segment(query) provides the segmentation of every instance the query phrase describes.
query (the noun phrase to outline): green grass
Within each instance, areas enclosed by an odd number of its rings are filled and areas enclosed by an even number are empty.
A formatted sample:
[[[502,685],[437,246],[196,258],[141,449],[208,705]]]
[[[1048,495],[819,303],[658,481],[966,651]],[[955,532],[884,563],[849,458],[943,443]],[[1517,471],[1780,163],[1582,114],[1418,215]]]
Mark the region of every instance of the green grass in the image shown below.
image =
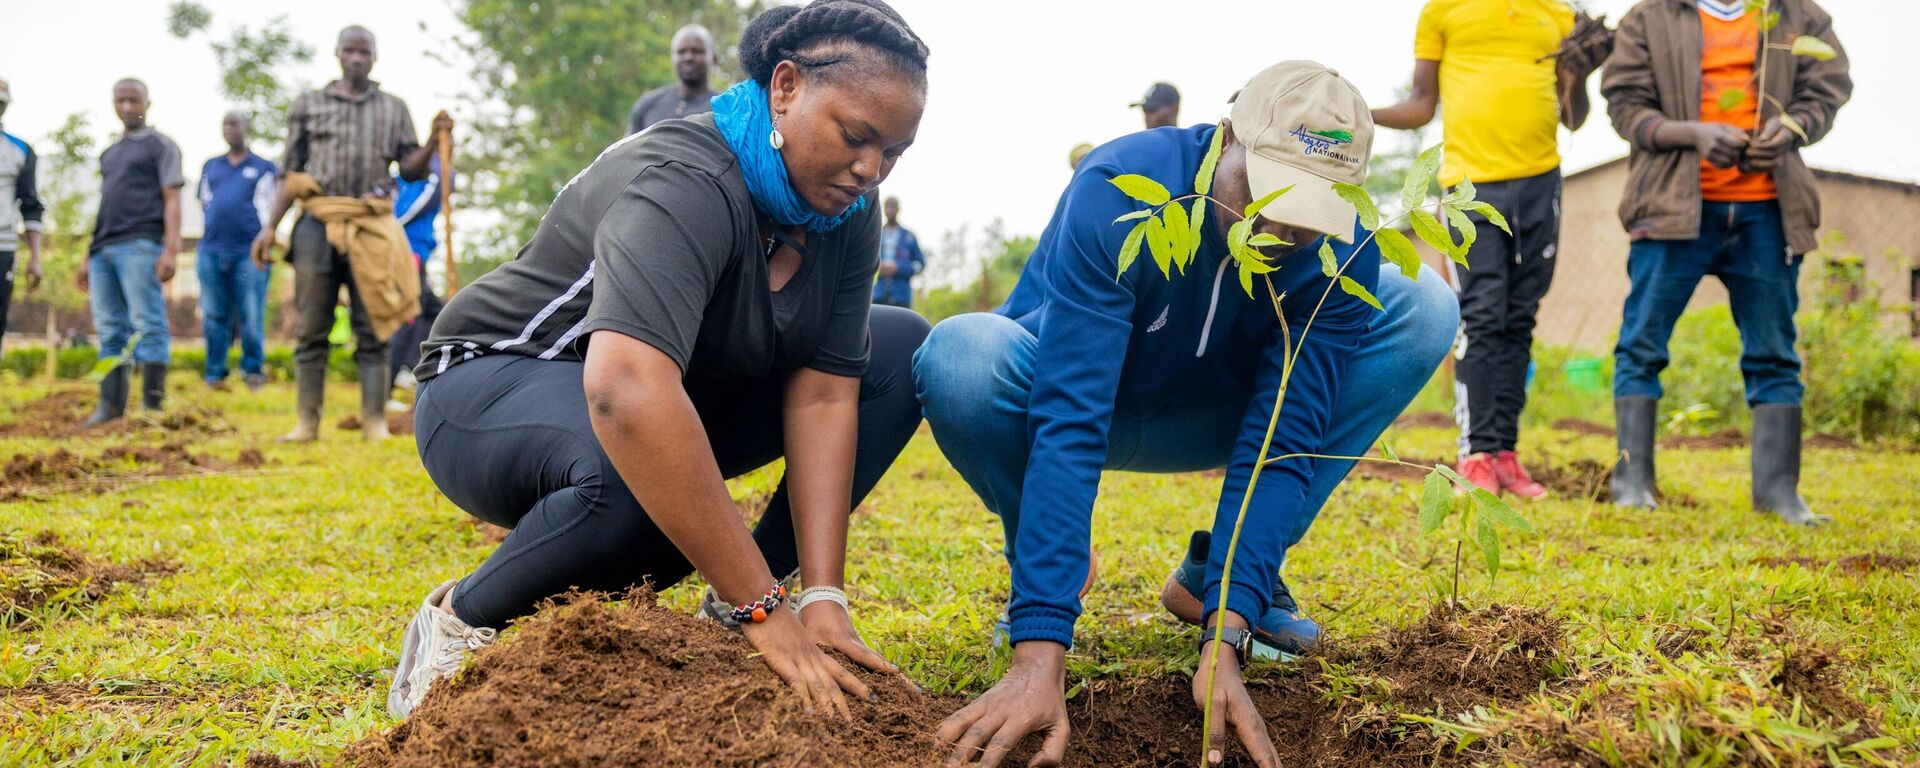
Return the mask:
[[[292,388],[278,384],[262,395],[213,394],[183,379],[172,398],[221,410],[235,431],[195,438],[194,450],[226,458],[255,446],[272,462],[264,470],[139,483],[0,504],[0,529],[23,534],[52,530],[89,556],[119,562],[163,558],[178,569],[88,604],[57,600],[0,630],[0,765],[227,765],[255,750],[323,760],[391,721],[383,710],[386,677],[404,622],[428,587],[476,567],[490,550],[482,534],[440,496],[420,469],[409,438],[371,447],[331,424],[357,406],[348,387],[331,392],[323,443],[287,448],[269,439],[288,425]],[[1756,557],[1803,555],[1824,559],[1871,552],[1920,557],[1920,532],[1911,505],[1920,495],[1920,463],[1913,454],[1811,450],[1803,490],[1816,508],[1839,519],[1822,532],[1786,528],[1748,510],[1745,451],[1669,451],[1662,454],[1662,482],[1703,506],[1646,513],[1566,500],[1520,506],[1539,533],[1506,541],[1505,570],[1492,584],[1471,557],[1460,582],[1467,601],[1544,607],[1570,624],[1570,666],[1582,679],[1635,691],[1643,710],[1627,719],[1676,749],[1740,739],[1788,754],[1800,749],[1793,714],[1769,710],[1742,693],[1767,664],[1718,639],[1732,623],[1736,636],[1765,639],[1761,616],[1779,615],[1794,635],[1839,654],[1844,685],[1883,716],[1879,726],[1908,749],[1887,759],[1913,761],[1920,732],[1920,590],[1915,574],[1757,566]],[[1008,592],[1000,530],[922,432],[854,521],[849,568],[855,620],[871,642],[934,691],[979,693],[1005,665],[988,649],[988,631]],[[1141,675],[1192,668],[1191,635],[1157,607],[1156,590],[1193,529],[1210,520],[1218,477],[1109,474],[1093,526],[1102,568],[1071,657],[1075,685],[1091,675]],[[1287,567],[1296,594],[1334,637],[1360,637],[1415,620],[1439,598],[1451,572],[1451,540],[1421,537],[1414,522],[1417,485],[1355,479],[1337,493]],[[1544,464],[1609,457],[1610,439],[1531,428],[1523,450]],[[141,433],[65,440],[0,438],[0,457],[66,448],[89,456],[116,444],[159,442],[167,434]],[[1538,699],[1523,712],[1442,718],[1441,730],[1494,732],[1500,723],[1548,719],[1571,712],[1570,699]],[[1706,648],[1670,663],[1631,652],[1674,625],[1698,627]],[[1454,435],[1446,429],[1414,429],[1389,436],[1402,456],[1450,456]],[[39,385],[15,381],[0,389],[0,404],[12,408],[45,392]],[[767,488],[771,475],[763,473],[734,483],[742,498]],[[679,608],[691,607],[696,589],[683,585],[665,594]],[[1816,731],[1810,738],[1851,744],[1859,735]]]

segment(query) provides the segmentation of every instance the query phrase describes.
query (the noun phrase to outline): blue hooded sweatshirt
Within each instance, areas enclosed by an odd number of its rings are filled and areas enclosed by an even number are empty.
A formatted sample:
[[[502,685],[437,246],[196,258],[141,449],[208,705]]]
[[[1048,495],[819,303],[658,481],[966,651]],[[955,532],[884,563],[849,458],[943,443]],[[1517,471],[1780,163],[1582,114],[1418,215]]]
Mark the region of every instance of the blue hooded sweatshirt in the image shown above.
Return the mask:
[[[1165,279],[1144,248],[1137,262],[1116,280],[1117,257],[1131,223],[1113,224],[1115,217],[1146,208],[1108,183],[1119,174],[1141,174],[1161,183],[1176,197],[1187,195],[1216,129],[1214,125],[1141,131],[1099,147],[1083,158],[1008,301],[997,310],[1035,335],[1038,346],[1028,417],[1030,445],[1016,539],[1009,548],[1012,569],[1011,640],[1070,641],[1081,608],[1077,594],[1089,568],[1090,522],[1116,400],[1172,408],[1235,397],[1247,403],[1216,509],[1205,602],[1217,606],[1228,541],[1264,436],[1282,374],[1285,339],[1265,284],[1256,278],[1252,299],[1243,291],[1216,222],[1226,214],[1216,205],[1207,214],[1202,245],[1187,274]],[[1331,285],[1320,269],[1317,240],[1290,254],[1270,276],[1296,343],[1318,303],[1320,307],[1291,376],[1270,456],[1318,450],[1333,418],[1331,401],[1376,310]],[[1254,622],[1268,607],[1286,542],[1293,540],[1311,520],[1303,504],[1312,477],[1309,459],[1271,463],[1261,476],[1242,531],[1227,607]],[[1332,241],[1347,276],[1374,290],[1381,256],[1371,243],[1355,257],[1353,245]],[[1356,222],[1353,243],[1367,239]]]

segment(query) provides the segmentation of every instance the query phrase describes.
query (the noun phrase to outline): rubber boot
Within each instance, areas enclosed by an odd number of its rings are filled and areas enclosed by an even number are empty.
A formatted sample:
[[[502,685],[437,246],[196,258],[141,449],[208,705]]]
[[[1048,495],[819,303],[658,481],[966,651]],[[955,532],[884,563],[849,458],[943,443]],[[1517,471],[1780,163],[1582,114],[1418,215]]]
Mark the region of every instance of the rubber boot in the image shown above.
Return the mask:
[[[1769,512],[1792,524],[1806,526],[1817,526],[1830,522],[1830,518],[1814,514],[1797,491],[1801,465],[1802,408],[1798,405],[1768,404],[1753,406],[1753,428],[1751,444],[1752,495],[1754,509]]]
[[[167,363],[142,363],[141,367],[142,377],[142,408],[147,411],[159,411],[163,409],[166,392],[166,378],[168,367]]]
[[[385,362],[379,364],[358,366],[361,394],[361,420],[363,436],[367,441],[380,441],[391,437],[384,410],[391,387],[391,382]]]
[[[1658,507],[1655,497],[1656,482],[1655,459],[1655,429],[1658,398],[1644,396],[1630,396],[1615,399],[1617,445],[1621,455],[1614,469],[1611,480],[1612,500],[1618,506],[1652,510]]]
[[[96,411],[84,422],[87,427],[98,426],[122,418],[125,412],[130,392],[130,367],[124,363],[112,369],[100,382],[100,401]]]
[[[279,442],[309,442],[319,439],[321,415],[324,401],[327,369],[324,363],[318,366],[302,365],[296,370],[298,423],[293,430],[279,438]]]

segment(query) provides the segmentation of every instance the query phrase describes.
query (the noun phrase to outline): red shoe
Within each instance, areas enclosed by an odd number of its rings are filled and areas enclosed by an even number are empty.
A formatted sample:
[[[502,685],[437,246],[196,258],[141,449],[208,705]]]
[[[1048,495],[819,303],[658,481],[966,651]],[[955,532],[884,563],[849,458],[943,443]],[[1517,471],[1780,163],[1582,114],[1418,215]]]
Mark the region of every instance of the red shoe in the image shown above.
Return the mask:
[[[1463,457],[1458,463],[1457,472],[1469,482],[1478,487],[1491,493],[1499,494],[1501,488],[1492,454],[1482,452]]]
[[[1494,473],[1501,487],[1517,496],[1530,500],[1540,500],[1548,497],[1548,491],[1544,486],[1533,480],[1523,466],[1518,462],[1516,453],[1512,451],[1500,451],[1493,459]]]

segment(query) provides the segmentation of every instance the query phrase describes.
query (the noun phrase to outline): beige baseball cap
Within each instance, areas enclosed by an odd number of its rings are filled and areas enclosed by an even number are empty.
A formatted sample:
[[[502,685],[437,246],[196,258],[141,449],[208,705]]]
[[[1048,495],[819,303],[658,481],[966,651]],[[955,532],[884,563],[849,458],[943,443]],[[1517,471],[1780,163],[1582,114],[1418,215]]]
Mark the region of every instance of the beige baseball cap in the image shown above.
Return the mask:
[[[1289,184],[1294,188],[1259,214],[1275,222],[1328,234],[1344,242],[1351,242],[1356,213],[1352,206],[1332,191],[1335,182],[1361,185],[1366,178],[1374,129],[1369,107],[1359,91],[1335,70],[1313,61],[1286,61],[1273,65],[1254,76],[1231,100],[1230,118],[1234,139],[1245,146],[1248,182],[1255,201]]]

